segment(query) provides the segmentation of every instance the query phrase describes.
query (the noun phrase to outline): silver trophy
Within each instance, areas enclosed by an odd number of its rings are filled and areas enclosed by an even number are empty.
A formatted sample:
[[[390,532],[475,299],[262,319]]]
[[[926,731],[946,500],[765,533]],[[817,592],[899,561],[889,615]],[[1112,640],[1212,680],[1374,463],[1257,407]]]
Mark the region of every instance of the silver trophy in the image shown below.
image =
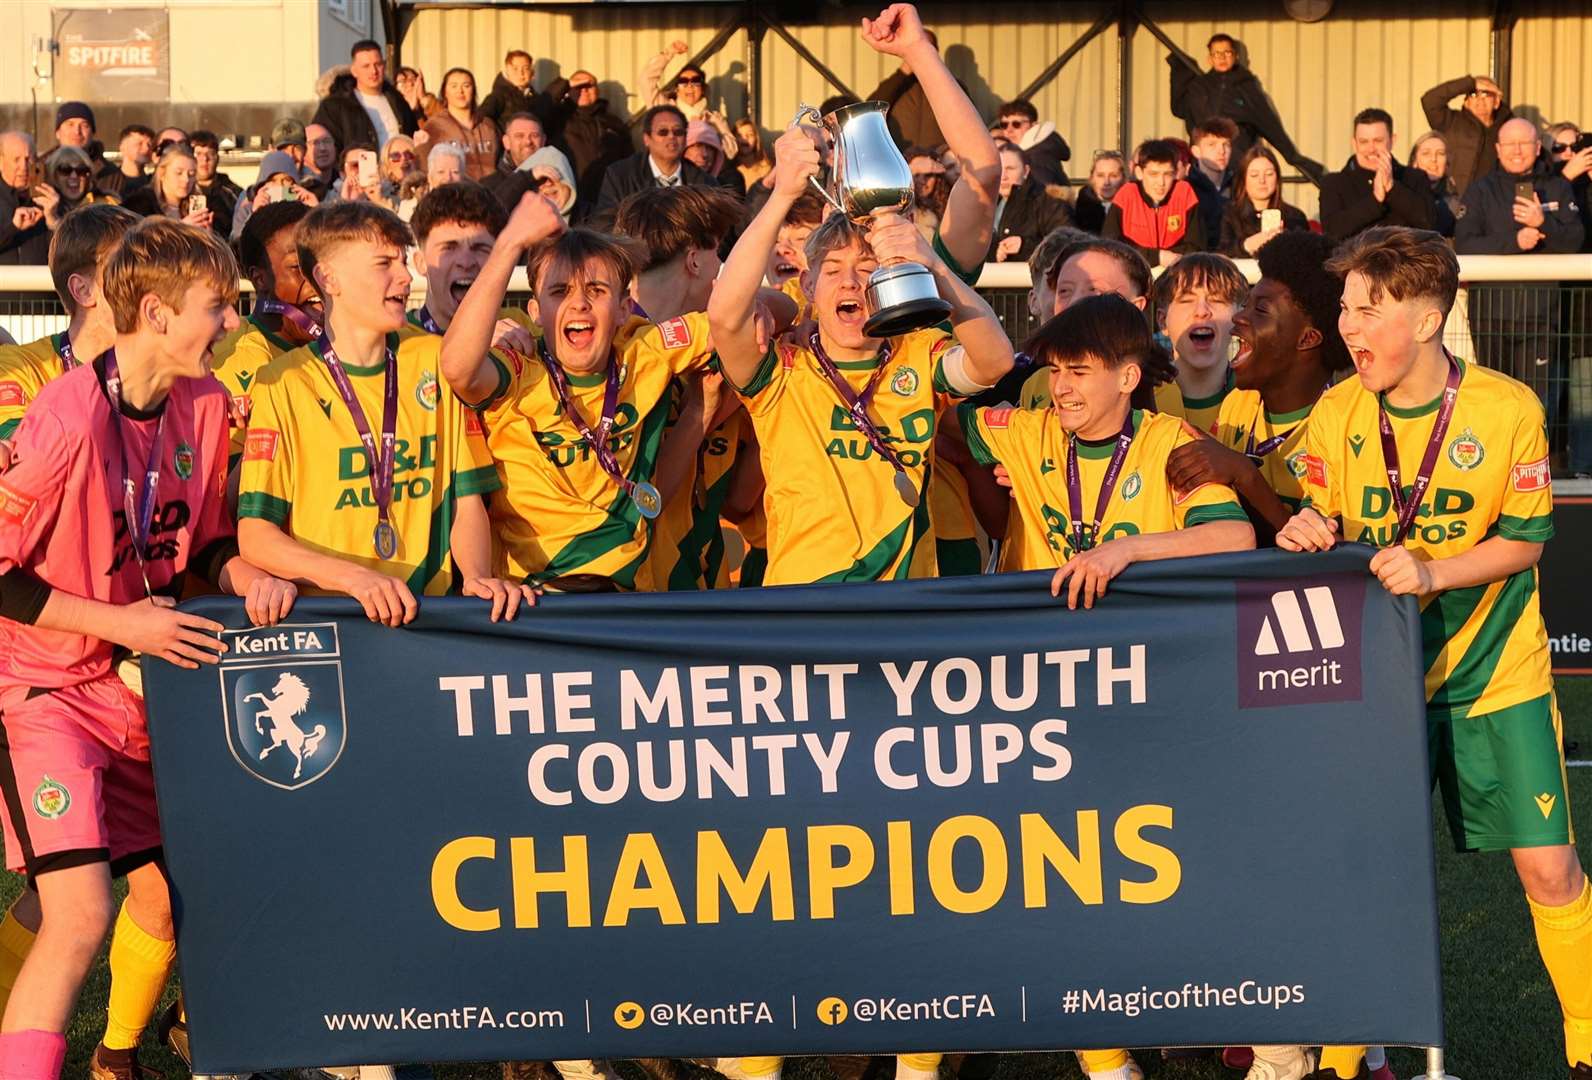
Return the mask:
[[[822,124],[832,142],[831,192],[812,178],[812,183],[830,204],[858,225],[865,225],[874,215],[885,212],[908,213],[914,202],[914,188],[910,168],[891,137],[886,121],[888,103],[872,101],[846,106],[824,116],[809,105],[801,104],[793,124],[812,118]],[[880,267],[871,275],[864,297],[868,317],[863,331],[872,338],[890,338],[944,321],[950,315],[951,305],[940,296],[933,273],[921,264],[900,260]]]

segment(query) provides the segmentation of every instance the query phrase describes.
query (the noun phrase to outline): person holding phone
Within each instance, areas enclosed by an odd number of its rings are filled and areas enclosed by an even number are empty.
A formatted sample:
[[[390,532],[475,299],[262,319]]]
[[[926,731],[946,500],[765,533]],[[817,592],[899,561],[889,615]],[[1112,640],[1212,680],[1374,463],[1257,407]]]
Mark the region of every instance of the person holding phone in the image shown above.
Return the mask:
[[[223,229],[217,227],[217,215],[209,208],[207,196],[197,190],[197,160],[187,144],[172,144],[161,157],[156,166],[152,182],[129,193],[124,203],[128,209],[145,217],[164,216],[225,236]]]
[[[1281,199],[1280,170],[1275,156],[1267,147],[1256,145],[1241,157],[1235,170],[1235,194],[1222,216],[1219,251],[1233,258],[1255,258],[1263,245],[1286,230],[1309,230],[1308,220],[1302,211]]]
[[[0,264],[43,265],[47,262],[50,234],[45,207],[34,197],[40,181],[33,140],[23,131],[0,132]]]

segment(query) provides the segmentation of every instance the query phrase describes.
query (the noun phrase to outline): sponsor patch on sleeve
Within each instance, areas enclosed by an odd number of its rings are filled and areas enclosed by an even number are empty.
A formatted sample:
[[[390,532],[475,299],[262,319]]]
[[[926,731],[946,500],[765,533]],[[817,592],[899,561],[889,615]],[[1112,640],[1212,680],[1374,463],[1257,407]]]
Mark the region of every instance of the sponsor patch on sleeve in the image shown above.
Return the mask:
[[[4,484],[0,484],[0,521],[19,526],[23,524],[35,505],[36,499],[17,492]]]
[[[1315,486],[1324,488],[1328,486],[1328,474],[1326,462],[1320,457],[1305,453],[1303,460],[1307,482]]]
[[[28,398],[21,385],[13,381],[0,382],[0,406],[25,406],[28,402]]]
[[[1017,410],[1011,407],[998,407],[986,410],[984,414],[985,426],[991,429],[1006,429],[1009,425],[1010,416]]]
[[[246,436],[244,455],[244,461],[273,461],[276,455],[279,433],[269,429],[251,429]]]
[[[1551,482],[1548,456],[1534,462],[1518,464],[1512,467],[1512,486],[1516,492],[1533,492],[1547,489]]]
[[[664,346],[671,349],[684,348],[690,346],[692,341],[692,336],[689,322],[683,317],[675,317],[658,324],[659,329]]]
[[[467,434],[475,436],[485,437],[487,433],[485,427],[479,414],[474,409],[466,409],[464,413],[465,417],[465,427]]]

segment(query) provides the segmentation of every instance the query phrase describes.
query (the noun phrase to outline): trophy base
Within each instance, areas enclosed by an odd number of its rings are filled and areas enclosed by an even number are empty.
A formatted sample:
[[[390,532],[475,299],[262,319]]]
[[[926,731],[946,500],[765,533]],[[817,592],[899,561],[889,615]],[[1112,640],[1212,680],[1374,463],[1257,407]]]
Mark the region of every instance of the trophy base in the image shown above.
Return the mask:
[[[871,338],[891,338],[935,325],[946,320],[951,312],[951,304],[942,298],[935,296],[901,302],[879,311],[870,316],[864,325],[864,334]]]

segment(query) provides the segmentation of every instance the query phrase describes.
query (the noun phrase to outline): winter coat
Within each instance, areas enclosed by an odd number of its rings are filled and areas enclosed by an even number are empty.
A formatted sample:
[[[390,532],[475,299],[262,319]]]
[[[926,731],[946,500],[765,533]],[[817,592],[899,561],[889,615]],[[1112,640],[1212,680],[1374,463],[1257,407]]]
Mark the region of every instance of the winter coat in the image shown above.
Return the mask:
[[[599,195],[587,221],[590,226],[605,231],[611,231],[619,205],[627,195],[655,186],[657,182],[649,163],[649,153],[644,150],[609,166],[602,181]],[[714,187],[720,186],[718,180],[689,161],[682,159],[680,163],[682,185]]]
[[[465,174],[468,179],[480,181],[494,172],[501,145],[498,129],[494,121],[478,111],[471,126],[467,127],[445,110],[426,120],[422,128],[430,138],[420,148],[423,169],[432,147],[449,141],[460,145],[465,149]]]
[[[1394,163],[1392,167],[1393,186],[1382,202],[1375,199],[1372,190],[1375,172],[1361,167],[1352,155],[1342,171],[1327,175],[1321,182],[1320,218],[1325,235],[1337,244],[1373,226],[1403,226],[1430,230],[1435,222],[1425,173]]]
[[[608,166],[631,155],[635,149],[630,131],[624,122],[609,112],[607,99],[599,99],[594,105],[578,107],[567,98],[560,104],[560,122],[563,138],[562,147],[567,153],[578,181],[580,202],[588,206],[593,205],[598,197]]]
[[[495,78],[490,91],[480,104],[479,112],[493,121],[500,132],[506,127],[509,118],[517,113],[529,113],[537,118],[550,142],[557,138],[557,110],[555,94],[561,95],[568,82],[563,79],[555,80],[546,90],[539,92],[532,87],[522,90],[514,85],[500,72]]]
[[[926,95],[916,77],[897,70],[863,99],[867,101],[885,101],[890,107],[887,116],[887,124],[899,147],[903,149],[910,147],[934,148],[943,143],[944,139]]]
[[[986,262],[996,261],[996,250],[1001,240],[1014,236],[1021,238],[1021,245],[1017,252],[1006,256],[1006,262],[1024,262],[1044,238],[1055,228],[1074,224],[1072,208],[1065,200],[1055,197],[1031,174],[1023,183],[1012,190],[998,216]]]
[[[1237,65],[1225,72],[1195,70],[1186,58],[1169,54],[1171,108],[1174,114],[1184,120],[1190,134],[1199,122],[1215,117],[1225,117],[1239,126],[1239,135],[1231,148],[1234,159],[1238,159],[1260,138],[1264,138],[1281,156],[1314,180],[1319,178],[1323,170],[1319,163],[1302,155],[1287,134],[1281,119],[1258,78],[1243,65]]]
[[[340,81],[334,90],[322,100],[311,122],[323,126],[331,133],[340,155],[349,146],[360,144],[376,147],[378,143],[375,127],[359,101],[357,88],[344,89]],[[401,94],[389,83],[384,83],[381,92],[392,109],[401,131],[387,133],[413,135],[418,128],[415,114]]]
[[[1473,76],[1464,76],[1442,83],[1425,92],[1421,99],[1422,108],[1431,127],[1443,136],[1447,145],[1449,174],[1457,194],[1463,196],[1472,180],[1487,174],[1496,164],[1496,145],[1498,129],[1513,116],[1506,101],[1501,101],[1491,123],[1486,126],[1468,110],[1449,107],[1448,102],[1456,96],[1467,95],[1475,89],[1476,82]]]
[[[1072,150],[1055,129],[1053,122],[1046,121],[1028,128],[1018,145],[1024,150],[1030,170],[1030,176],[1042,185],[1066,185],[1068,180],[1062,163],[1070,159]]]
[[[1220,223],[1219,243],[1216,250],[1232,258],[1254,258],[1243,246],[1244,241],[1261,232],[1260,212],[1247,197],[1228,203]],[[1281,206],[1283,231],[1309,231],[1309,223],[1304,213],[1296,207],[1285,202]]]
[[[1455,248],[1461,254],[1516,255],[1534,253],[1566,254],[1579,252],[1586,237],[1573,187],[1554,169],[1545,168],[1540,161],[1528,174],[1514,174],[1497,167],[1484,176],[1474,180],[1463,197],[1464,212],[1456,225]],[[1539,201],[1544,205],[1545,221],[1538,229],[1545,235],[1530,252],[1521,251],[1516,236],[1522,227],[1513,216],[1516,183],[1531,182]]]

